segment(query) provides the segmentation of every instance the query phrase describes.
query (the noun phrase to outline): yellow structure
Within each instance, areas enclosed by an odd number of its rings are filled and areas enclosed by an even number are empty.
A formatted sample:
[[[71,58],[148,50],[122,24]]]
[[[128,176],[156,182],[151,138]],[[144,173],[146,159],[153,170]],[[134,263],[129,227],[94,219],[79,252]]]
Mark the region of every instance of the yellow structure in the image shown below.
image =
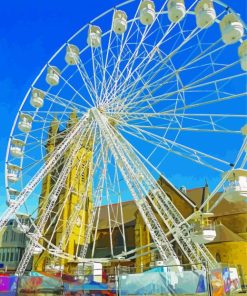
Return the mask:
[[[135,233],[135,246],[137,249],[140,248],[136,253],[137,258],[136,259],[136,272],[142,272],[144,267],[149,265],[151,261],[150,246],[143,248],[142,247],[150,244],[150,235],[146,225],[145,224],[140,214],[136,214]]]
[[[75,256],[80,253],[81,248],[84,243],[85,231],[90,217],[92,206],[92,183],[88,177],[91,168],[92,150],[89,143],[83,143],[71,165],[71,169],[67,177],[65,186],[59,196],[51,215],[50,219],[45,228],[45,238],[68,254]],[[66,152],[63,158],[54,171],[47,175],[42,184],[42,193],[39,202],[38,220],[42,216],[44,209],[48,202],[48,197],[62,169],[64,164],[74,148],[73,144]],[[71,272],[75,264],[64,259],[56,259],[51,257],[47,251],[44,251],[39,255],[34,256],[33,266],[35,271],[44,271],[50,265],[62,266],[65,272]],[[51,124],[49,136],[46,149],[47,151],[47,157],[63,139],[65,133],[59,131],[59,122],[55,119]],[[75,111],[72,112],[67,125],[68,129],[78,121]],[[39,242],[49,248],[46,241],[43,240]]]

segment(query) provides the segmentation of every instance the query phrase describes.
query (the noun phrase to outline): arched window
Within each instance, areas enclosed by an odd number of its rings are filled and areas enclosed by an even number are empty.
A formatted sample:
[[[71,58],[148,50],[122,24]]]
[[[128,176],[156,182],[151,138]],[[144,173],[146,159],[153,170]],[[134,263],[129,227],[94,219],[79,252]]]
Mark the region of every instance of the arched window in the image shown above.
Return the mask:
[[[216,253],[216,260],[217,262],[221,262],[221,257],[219,253]]]

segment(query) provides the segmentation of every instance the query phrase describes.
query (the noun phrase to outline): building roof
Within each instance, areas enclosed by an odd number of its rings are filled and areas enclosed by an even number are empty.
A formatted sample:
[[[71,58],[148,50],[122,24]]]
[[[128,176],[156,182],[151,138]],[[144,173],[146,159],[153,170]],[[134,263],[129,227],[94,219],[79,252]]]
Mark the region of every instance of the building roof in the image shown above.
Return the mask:
[[[244,202],[231,203],[222,198],[222,201],[214,208],[213,212],[215,217],[224,216],[234,214],[247,213],[247,203]],[[198,209],[204,201],[205,197],[208,193],[208,187],[206,186],[191,189],[187,189],[187,195],[190,200],[194,202]],[[136,218],[135,213],[136,215],[137,208],[135,203],[132,199],[131,201],[122,202],[123,220],[125,224],[134,221]],[[115,220],[115,225],[121,224],[121,209],[119,204],[110,204],[109,209],[111,220],[111,225],[113,226]],[[109,226],[109,220],[108,209],[107,205],[103,205],[105,206],[101,206],[100,212],[99,223],[99,229],[107,229]],[[213,203],[218,199],[221,193],[217,193],[210,202]]]
[[[220,223],[221,224],[216,225],[216,229],[215,227],[216,233],[216,237],[214,241],[210,243],[216,243],[229,242],[233,242],[246,241],[238,235],[233,232],[228,228],[224,225]]]
[[[212,212],[213,212],[215,217],[230,215],[235,214],[247,213],[247,203],[245,202],[241,202],[231,203],[224,199],[222,199],[218,205],[214,208]],[[208,188],[205,186],[206,187],[201,187],[188,190],[187,189],[187,194],[191,200],[193,200],[198,208],[200,208],[200,207],[204,201],[204,194],[208,194],[207,193]],[[223,192],[220,192],[215,194],[215,196],[211,199],[210,204],[214,204],[219,198],[222,193]]]
[[[215,216],[216,217],[229,215],[238,214],[247,214],[247,203],[245,202],[241,202],[231,203],[224,199],[222,199],[220,203],[214,208],[213,212]],[[220,192],[215,195],[212,200],[211,203],[213,203],[219,198],[222,193]]]
[[[109,220],[108,209],[110,214],[111,220],[111,225],[117,224],[121,224],[121,218],[122,220],[120,204],[112,204],[108,207],[107,205],[101,206],[100,210],[99,225],[98,229],[107,229],[109,226]],[[124,220],[125,224],[135,220],[135,214],[137,210],[137,208],[134,201],[125,201],[127,202],[122,202],[123,222]]]
[[[199,208],[203,202],[204,200],[205,189],[206,191],[207,189],[207,187],[197,187],[199,188],[187,189],[186,193],[191,200],[196,204],[197,208]]]
[[[136,218],[137,207],[134,200],[123,202],[122,203],[123,220],[125,223],[125,225],[130,222],[134,221]],[[195,202],[189,198],[191,197],[187,195],[186,195],[178,189],[173,186],[169,181],[160,177],[158,181],[159,184],[160,182],[161,187],[163,187],[162,183],[163,183],[178,196],[187,202],[189,207],[194,206],[195,206]],[[121,224],[121,210],[120,206],[117,202],[116,204],[113,204],[109,205],[109,209],[111,220],[111,224],[113,227],[115,221],[117,226],[117,224]],[[109,226],[109,220],[108,209],[107,205],[103,205],[100,209],[100,213],[98,229],[107,229]]]

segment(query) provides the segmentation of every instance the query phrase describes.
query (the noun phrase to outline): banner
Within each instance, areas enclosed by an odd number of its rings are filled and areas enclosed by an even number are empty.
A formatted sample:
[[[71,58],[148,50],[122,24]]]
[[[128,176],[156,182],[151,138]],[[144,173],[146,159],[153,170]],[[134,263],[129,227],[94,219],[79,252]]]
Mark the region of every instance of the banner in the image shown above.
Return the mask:
[[[0,276],[0,294],[2,295],[6,295],[11,296],[16,294],[17,287],[18,283],[18,277],[14,276]],[[2,293],[5,292],[7,293]]]
[[[238,274],[237,268],[230,267],[229,269],[230,279],[230,289],[231,293],[233,291],[240,291],[241,289],[241,285]]]
[[[153,295],[160,294],[176,295],[181,294],[194,294],[205,293],[207,290],[206,273],[203,271],[185,271],[178,273],[172,271],[164,272],[152,272],[150,271],[146,273],[124,275],[120,275],[119,280],[119,295],[123,296],[124,295],[132,294],[139,295],[149,294]]]
[[[52,278],[43,276],[23,276],[19,279],[18,288],[18,292],[27,292],[25,293],[41,291],[42,292],[49,292],[49,291],[53,292],[62,291],[63,289],[63,284],[61,280],[59,279]]]
[[[222,270],[220,269],[216,269],[211,271],[211,277],[212,295],[215,296],[224,296],[225,293],[224,288],[224,282],[222,274]]]

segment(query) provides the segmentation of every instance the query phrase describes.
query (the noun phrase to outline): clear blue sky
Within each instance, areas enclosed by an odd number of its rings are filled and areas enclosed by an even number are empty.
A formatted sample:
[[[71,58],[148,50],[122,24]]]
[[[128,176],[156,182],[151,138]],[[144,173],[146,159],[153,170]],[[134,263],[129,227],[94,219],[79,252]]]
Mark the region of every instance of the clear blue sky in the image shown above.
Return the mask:
[[[25,94],[34,79],[41,69],[51,56],[70,36],[81,27],[95,17],[106,10],[122,2],[123,1],[109,0],[105,1],[99,0],[72,0],[68,1],[60,0],[40,0],[32,1],[28,0],[24,1],[15,0],[13,1],[1,1],[0,8],[0,104],[0,113],[1,117],[0,130],[1,134],[0,157],[0,185],[1,203],[5,202],[4,177],[4,163],[8,139],[14,119]],[[225,0],[233,9],[240,13],[245,21],[247,20],[246,5],[246,0]]]

